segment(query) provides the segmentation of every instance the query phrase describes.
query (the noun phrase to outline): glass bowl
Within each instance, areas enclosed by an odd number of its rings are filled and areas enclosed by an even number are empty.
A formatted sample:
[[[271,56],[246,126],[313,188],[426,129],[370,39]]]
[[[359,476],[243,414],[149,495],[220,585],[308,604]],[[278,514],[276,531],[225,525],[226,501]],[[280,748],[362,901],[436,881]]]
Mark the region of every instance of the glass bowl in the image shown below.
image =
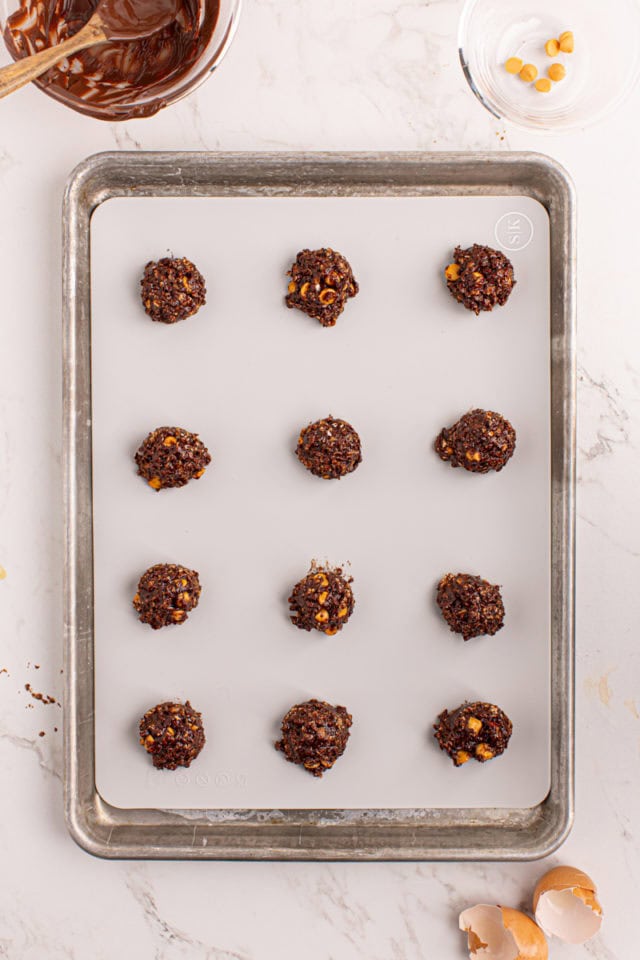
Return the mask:
[[[640,6],[637,0],[618,0],[606,5],[595,0],[467,0],[461,16],[458,39],[460,61],[469,85],[482,104],[496,117],[530,129],[555,130],[584,127],[607,116],[622,102],[637,80],[640,70]],[[566,67],[566,77],[553,85],[549,93],[538,92],[532,84],[506,72],[504,65],[509,57],[517,57],[538,67],[538,78],[546,77],[548,67],[557,60]],[[544,50],[545,42],[571,30],[575,38],[575,52],[550,58]]]
[[[197,87],[218,67],[234,36],[240,14],[241,0],[217,0],[218,15],[212,30],[197,57],[186,71],[176,70],[175,76],[160,88],[151,86],[142,92],[128,89],[119,98],[119,102],[105,106],[91,99],[90,95],[81,97],[65,89],[42,80],[34,81],[46,94],[77,111],[95,118],[113,121],[152,116],[162,108],[179,100]],[[7,18],[22,5],[34,9],[37,0],[0,0],[0,66],[11,62],[12,58],[4,40],[4,30]],[[216,0],[202,0],[200,19],[201,24],[215,7]],[[45,0],[45,4],[58,7],[60,0]],[[95,7],[97,3],[93,0],[90,7]]]

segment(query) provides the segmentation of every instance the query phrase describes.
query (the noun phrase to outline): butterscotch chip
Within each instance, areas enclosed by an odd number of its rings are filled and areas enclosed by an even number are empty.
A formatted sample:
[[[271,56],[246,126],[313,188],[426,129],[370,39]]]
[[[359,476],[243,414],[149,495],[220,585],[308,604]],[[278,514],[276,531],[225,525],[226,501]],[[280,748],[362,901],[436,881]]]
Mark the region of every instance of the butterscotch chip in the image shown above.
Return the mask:
[[[566,53],[573,53],[574,49],[574,35],[572,31],[565,31],[558,37],[559,47],[560,51]]]
[[[493,635],[503,627],[505,613],[500,588],[477,576],[460,573],[456,574],[448,573],[441,580],[437,589],[437,603],[445,620],[453,632],[461,634],[465,641],[483,635]]]
[[[538,70],[536,66],[532,64],[525,64],[521,69],[519,73],[520,78],[525,82],[528,83],[534,81],[538,73]]]
[[[477,315],[482,311],[490,311],[497,305],[505,305],[515,285],[513,265],[503,253],[487,246],[476,244],[466,249],[455,247],[453,264],[449,264],[445,272],[447,286],[451,294],[457,301]],[[458,267],[457,271],[450,270],[453,265]]]
[[[505,64],[505,68],[507,72],[514,75],[519,73],[523,66],[523,60],[517,57],[511,57],[506,60]]]
[[[200,478],[211,459],[209,452],[197,435],[181,428],[165,426],[152,431],[145,439],[135,455],[138,472],[154,490],[159,490],[165,488],[182,487],[191,480]]]
[[[332,767],[336,761],[345,751],[353,722],[352,717],[344,706],[333,706],[326,702],[312,699],[306,702],[295,705],[288,711],[282,721],[282,739],[275,743],[275,748],[283,753],[288,761],[300,765],[316,777],[322,777],[323,773]]]
[[[329,417],[310,424],[302,430],[299,436],[296,453],[301,463],[313,474],[324,479],[338,479],[354,471],[362,460],[360,437],[354,428],[346,421]]]
[[[295,626],[306,631],[317,630],[329,636],[335,635],[348,621],[354,609],[355,601],[351,586],[352,578],[346,577],[340,567],[332,568],[313,565],[307,575],[295,585],[288,601],[291,614],[290,619]]]
[[[563,64],[559,63],[555,63],[550,65],[547,72],[550,79],[555,82],[558,82],[565,78],[566,74],[566,69]]]
[[[485,702],[464,703],[451,712],[445,709],[439,716],[434,726],[434,735],[441,748],[450,756],[455,766],[461,766],[473,757],[479,762],[484,762],[502,754],[507,748],[513,729],[511,720],[498,706]]]
[[[164,258],[156,262],[150,262],[146,265],[141,282],[141,299],[146,313],[155,321],[172,324],[195,314],[206,302],[206,288],[204,278],[195,265],[187,259]]]
[[[133,603],[141,622],[148,624],[154,629],[185,622],[188,618],[188,614],[198,605],[201,589],[198,573],[188,568],[174,564],[156,564],[145,571],[140,579]]]
[[[329,248],[322,248],[317,250],[304,249],[297,256],[288,273],[291,279],[287,288],[286,303],[289,308],[297,308],[307,315],[318,320],[325,328],[334,326],[348,299],[356,296],[359,288],[349,263],[343,255]]]
[[[471,410],[450,427],[443,429],[436,439],[435,448],[441,459],[450,463],[452,467],[462,467],[471,472],[486,473],[492,470],[499,472],[513,455],[516,445],[516,432],[510,422],[496,412],[479,409]]]
[[[146,712],[139,722],[139,731],[140,743],[151,756],[154,766],[159,769],[174,770],[178,767],[189,767],[192,761],[198,756],[206,742],[201,712],[196,711],[187,700],[185,704],[170,702],[160,703]]]

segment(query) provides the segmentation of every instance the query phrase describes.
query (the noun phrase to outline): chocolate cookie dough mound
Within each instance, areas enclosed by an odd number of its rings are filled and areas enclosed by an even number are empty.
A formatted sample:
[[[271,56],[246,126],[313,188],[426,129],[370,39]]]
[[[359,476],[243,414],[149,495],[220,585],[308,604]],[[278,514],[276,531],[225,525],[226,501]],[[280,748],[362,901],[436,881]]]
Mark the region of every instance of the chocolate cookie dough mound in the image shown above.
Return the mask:
[[[141,282],[141,298],[146,313],[155,321],[172,324],[195,314],[206,302],[206,290],[204,278],[194,264],[185,258],[179,259],[164,258],[156,262],[150,262],[146,265]]]
[[[169,625],[182,623],[187,620],[189,612],[197,606],[201,592],[199,577],[197,572],[176,564],[156,564],[145,571],[140,579],[136,593],[133,599],[133,605],[139,615],[140,621],[156,629]]]
[[[324,479],[338,479],[354,471],[362,460],[360,437],[354,428],[346,421],[329,417],[312,423],[303,429],[299,436],[296,453],[301,463],[313,474]]]
[[[515,451],[516,443],[516,433],[510,422],[496,412],[474,409],[459,419],[452,427],[443,429],[435,441],[435,450],[443,461],[449,461],[452,467],[462,467],[468,471],[483,474],[492,470],[498,472],[504,467]]]
[[[490,311],[497,305],[505,305],[515,284],[513,267],[509,259],[501,252],[486,246],[475,244],[471,247],[463,250],[459,245],[454,252],[454,262],[449,264],[444,271],[449,291],[456,300],[477,315],[482,311]]]
[[[435,736],[442,750],[446,751],[453,761],[455,766],[461,766],[472,758],[480,762],[485,762],[503,753],[507,748],[512,732],[512,723],[505,713],[496,705],[483,702],[463,703],[453,711],[444,710],[438,717],[438,722],[434,724]]]
[[[188,700],[185,704],[166,702],[161,703],[146,712],[139,722],[140,743],[151,756],[155,767],[160,769],[175,770],[178,766],[188,767],[201,751],[206,741],[201,714],[192,708]]]
[[[343,706],[334,706],[315,699],[293,706],[284,717],[282,723],[282,739],[274,744],[276,749],[282,751],[288,761],[302,766],[316,777],[321,777],[325,771],[331,768],[339,757],[344,753],[350,735],[349,730],[352,724],[352,717]]]
[[[437,603],[445,620],[453,632],[461,634],[465,641],[481,635],[493,635],[503,627],[505,613],[500,588],[477,576],[460,573],[456,574],[448,573],[440,581],[437,591]]]
[[[135,455],[135,461],[138,467],[138,472],[154,490],[159,490],[165,488],[182,487],[191,480],[200,478],[211,461],[210,453],[197,435],[180,428],[164,426],[158,428],[149,434],[143,442]]]
[[[294,586],[288,601],[291,612],[291,622],[297,627],[306,631],[317,630],[329,636],[335,635],[348,621],[353,611],[355,601],[351,586],[352,578],[346,578],[341,568],[330,569],[312,566],[308,574]]]
[[[334,326],[348,299],[355,296],[359,289],[350,265],[344,256],[329,248],[314,250],[305,249],[300,252],[288,273],[291,278],[285,302],[289,308],[297,308],[326,327]]]

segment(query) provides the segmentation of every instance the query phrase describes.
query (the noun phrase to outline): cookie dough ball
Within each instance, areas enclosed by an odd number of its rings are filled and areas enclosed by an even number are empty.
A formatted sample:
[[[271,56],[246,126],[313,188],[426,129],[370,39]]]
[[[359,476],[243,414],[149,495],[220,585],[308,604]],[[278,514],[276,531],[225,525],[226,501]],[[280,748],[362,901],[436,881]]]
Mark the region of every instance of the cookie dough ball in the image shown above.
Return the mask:
[[[346,421],[330,416],[304,427],[299,436],[296,453],[301,463],[313,474],[324,479],[338,479],[354,471],[362,460],[360,437],[354,428]]]
[[[176,564],[156,564],[145,571],[140,579],[133,603],[141,622],[148,624],[154,629],[174,624],[180,624],[187,620],[189,612],[197,606],[201,592],[199,577],[197,572]]]
[[[284,717],[282,723],[282,739],[274,744],[276,749],[282,751],[288,761],[302,766],[316,777],[321,777],[325,771],[331,768],[339,757],[344,753],[350,735],[349,731],[352,724],[352,718],[344,706],[334,706],[315,699],[293,706]]]
[[[503,627],[505,611],[499,586],[492,584],[478,576],[460,573],[456,574],[448,573],[440,581],[437,591],[437,603],[445,620],[453,632],[461,634],[465,641],[484,634],[492,636]]]
[[[141,282],[141,298],[145,310],[152,320],[171,325],[194,314],[206,303],[206,288],[204,278],[194,264],[185,258],[179,259],[164,258],[156,262],[150,262],[146,265]]]
[[[434,735],[440,746],[451,758],[455,766],[461,766],[472,758],[480,762],[485,762],[503,753],[507,748],[512,732],[512,723],[505,713],[496,705],[483,702],[463,703],[451,713],[446,709],[439,715]]]
[[[291,278],[285,302],[289,308],[296,308],[320,322],[322,326],[330,327],[334,326],[348,299],[355,296],[359,289],[350,265],[344,256],[328,247],[312,251],[305,249],[300,252],[288,273]]]
[[[143,477],[151,487],[157,491],[164,488],[185,486],[191,479],[200,479],[211,460],[209,452],[197,435],[180,428],[164,426],[158,428],[149,434],[143,442],[135,455],[139,475]]]
[[[140,743],[151,756],[155,767],[159,769],[174,770],[179,766],[188,767],[201,751],[206,741],[201,714],[192,708],[188,700],[185,704],[166,702],[161,703],[146,712],[139,722]]]
[[[355,602],[351,586],[352,578],[346,578],[341,568],[330,569],[312,566],[308,574],[295,585],[288,600],[291,612],[291,622],[297,627],[306,631],[317,630],[329,636],[335,635],[348,621],[353,611]]]
[[[453,297],[464,306],[478,315],[480,311],[490,311],[497,305],[505,305],[515,284],[513,265],[502,252],[475,243],[471,248],[463,249],[459,246],[454,249],[454,261],[445,268],[445,275],[448,288]]]
[[[492,470],[499,472],[513,455],[516,445],[516,433],[511,423],[498,413],[478,409],[474,409],[460,418],[452,427],[443,429],[435,441],[435,450],[443,461],[449,461],[452,467],[462,467],[471,472],[484,474]]]

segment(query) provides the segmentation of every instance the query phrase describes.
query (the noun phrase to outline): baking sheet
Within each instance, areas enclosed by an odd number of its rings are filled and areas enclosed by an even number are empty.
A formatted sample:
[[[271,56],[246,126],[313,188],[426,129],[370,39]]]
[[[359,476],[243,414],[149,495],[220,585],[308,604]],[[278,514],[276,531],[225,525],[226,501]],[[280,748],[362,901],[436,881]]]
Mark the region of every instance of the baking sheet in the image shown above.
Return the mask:
[[[112,199],[100,205],[92,220],[93,453],[95,576],[96,784],[106,802],[124,808],[296,808],[533,807],[549,790],[549,528],[549,237],[547,212],[531,197],[504,197],[447,197]],[[507,228],[515,214],[525,226],[523,248],[509,253],[519,281],[507,306],[477,319],[452,301],[441,278],[455,244],[514,242]],[[355,718],[347,753],[322,780],[313,779],[272,749],[280,718],[289,706],[312,695],[346,705]],[[362,290],[331,331],[284,307],[285,272],[299,248],[331,245],[348,255]],[[499,475],[475,476],[441,463],[430,447],[437,431],[474,405],[497,409],[510,418],[519,433],[517,455]],[[515,723],[508,753],[489,764],[454,768],[429,734],[435,715],[469,697],[500,703]],[[346,629],[334,638],[312,637],[288,624],[286,596],[313,559],[349,562],[358,606]],[[136,740],[136,722],[143,711],[162,699],[187,698],[204,714],[208,745],[189,771],[155,772]],[[132,456],[147,431],[166,422],[198,431],[215,458],[202,480],[183,489],[153,493],[135,473]],[[138,280],[145,262],[170,253],[192,258],[208,280],[208,304],[197,316],[170,328],[149,322],[138,303]],[[477,573],[502,585],[508,618],[497,636],[464,642],[448,630],[434,604],[435,584],[447,570]],[[155,632],[136,620],[130,600],[144,568],[164,560],[198,568],[204,588],[199,606],[184,626]],[[292,455],[299,426],[330,413],[353,422],[363,439],[364,461],[354,475],[326,483],[307,474]]]

